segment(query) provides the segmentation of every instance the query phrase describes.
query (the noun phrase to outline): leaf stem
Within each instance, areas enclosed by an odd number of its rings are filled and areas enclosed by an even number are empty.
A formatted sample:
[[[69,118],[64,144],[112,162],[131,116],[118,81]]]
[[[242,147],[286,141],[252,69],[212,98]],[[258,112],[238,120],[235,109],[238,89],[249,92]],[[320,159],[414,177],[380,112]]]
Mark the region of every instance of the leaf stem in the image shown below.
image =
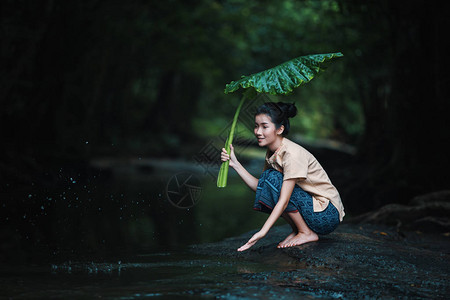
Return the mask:
[[[225,144],[225,148],[228,154],[230,153],[230,145],[232,144],[235,130],[239,114],[248,93],[244,93],[239,104],[235,113],[231,128],[227,139]],[[217,187],[226,187],[229,167],[229,159],[228,161],[222,162],[219,172],[217,180]]]

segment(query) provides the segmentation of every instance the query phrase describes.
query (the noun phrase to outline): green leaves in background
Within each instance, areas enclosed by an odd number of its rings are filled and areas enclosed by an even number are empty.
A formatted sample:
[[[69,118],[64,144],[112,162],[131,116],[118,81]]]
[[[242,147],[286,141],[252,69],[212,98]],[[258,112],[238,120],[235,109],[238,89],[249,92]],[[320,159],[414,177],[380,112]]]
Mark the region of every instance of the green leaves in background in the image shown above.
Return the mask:
[[[233,81],[225,86],[225,93],[230,93],[236,91],[241,87],[244,88],[253,87],[258,92],[262,92],[269,93],[273,95],[283,94],[284,95],[289,93],[301,85],[308,82],[314,78],[314,76],[325,70],[329,62],[335,59],[343,56],[343,54],[339,52],[335,53],[321,54],[302,56],[283,63],[273,68],[247,76],[243,76],[239,81]]]

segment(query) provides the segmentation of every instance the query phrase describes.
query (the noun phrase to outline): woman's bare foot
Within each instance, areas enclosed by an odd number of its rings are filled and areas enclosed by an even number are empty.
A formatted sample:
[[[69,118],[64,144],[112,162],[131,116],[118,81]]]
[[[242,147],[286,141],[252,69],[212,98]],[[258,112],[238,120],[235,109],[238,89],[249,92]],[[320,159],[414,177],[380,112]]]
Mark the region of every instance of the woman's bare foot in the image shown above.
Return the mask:
[[[291,239],[297,235],[297,233],[296,232],[292,232],[292,233],[288,235],[285,239],[278,244],[277,248],[284,248]]]
[[[304,233],[300,232],[286,242],[285,245],[284,243],[282,246],[280,242],[279,248],[284,248],[296,246],[310,242],[318,241],[319,239],[318,235],[315,232],[311,231],[308,233]]]

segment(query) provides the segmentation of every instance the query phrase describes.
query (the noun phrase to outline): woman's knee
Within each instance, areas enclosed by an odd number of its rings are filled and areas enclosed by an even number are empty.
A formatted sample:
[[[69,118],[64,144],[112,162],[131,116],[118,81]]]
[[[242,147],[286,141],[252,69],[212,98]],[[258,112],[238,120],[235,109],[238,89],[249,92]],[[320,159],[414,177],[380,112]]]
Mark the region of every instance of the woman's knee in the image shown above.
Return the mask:
[[[265,177],[274,178],[272,177],[281,178],[279,177],[283,178],[283,174],[275,169],[270,168],[266,170],[261,174],[261,177]]]
[[[282,173],[278,171],[273,169],[270,169],[265,171],[266,173],[267,171],[266,176],[266,180],[267,180],[273,184],[276,183],[282,184],[283,180],[283,175]]]

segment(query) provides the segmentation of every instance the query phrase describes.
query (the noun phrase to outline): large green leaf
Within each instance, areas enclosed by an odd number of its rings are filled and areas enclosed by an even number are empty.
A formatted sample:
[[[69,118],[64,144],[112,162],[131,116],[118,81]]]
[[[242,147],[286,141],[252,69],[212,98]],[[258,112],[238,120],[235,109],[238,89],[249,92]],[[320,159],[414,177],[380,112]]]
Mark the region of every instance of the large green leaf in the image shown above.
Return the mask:
[[[296,58],[281,64],[273,68],[247,76],[243,76],[240,80],[227,84],[224,93],[230,93],[239,89],[239,87],[245,88],[252,87],[258,92],[262,92],[269,93],[274,95],[279,94],[287,94],[291,92],[296,88],[301,85],[308,82],[313,79],[315,75],[325,70],[329,62],[335,59],[343,56],[343,54],[339,52],[335,53],[319,54],[303,56]]]

